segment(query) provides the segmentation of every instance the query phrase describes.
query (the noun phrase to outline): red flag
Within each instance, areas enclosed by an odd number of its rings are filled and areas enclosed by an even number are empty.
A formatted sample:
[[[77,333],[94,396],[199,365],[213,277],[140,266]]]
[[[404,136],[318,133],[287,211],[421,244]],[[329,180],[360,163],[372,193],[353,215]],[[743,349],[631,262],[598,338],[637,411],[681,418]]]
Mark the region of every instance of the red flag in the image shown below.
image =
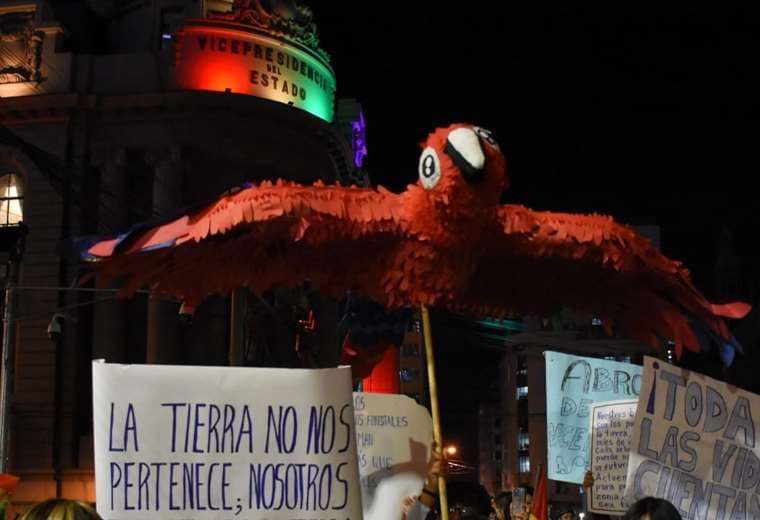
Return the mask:
[[[549,520],[548,513],[547,494],[548,492],[546,475],[542,467],[539,467],[539,472],[537,482],[532,500],[530,515],[530,520]]]
[[[6,511],[10,501],[10,496],[16,489],[20,480],[19,477],[8,474],[0,474],[0,518],[4,519],[6,516]]]

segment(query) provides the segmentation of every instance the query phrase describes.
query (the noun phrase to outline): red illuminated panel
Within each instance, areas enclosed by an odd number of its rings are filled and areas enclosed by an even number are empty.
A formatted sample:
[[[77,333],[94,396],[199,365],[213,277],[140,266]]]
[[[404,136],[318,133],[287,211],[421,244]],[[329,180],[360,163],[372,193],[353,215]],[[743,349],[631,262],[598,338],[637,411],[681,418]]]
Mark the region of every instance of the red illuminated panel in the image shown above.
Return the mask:
[[[226,92],[256,96],[296,107],[328,121],[332,121],[335,86],[335,77],[329,65],[306,50],[276,39],[241,28],[218,27],[205,22],[198,25],[188,24],[176,37],[177,48],[174,75],[175,85],[181,89]]]
[[[399,371],[399,353],[397,347],[391,347],[386,350],[382,359],[374,368],[369,377],[365,378],[362,382],[362,389],[364,392],[385,393],[391,393],[396,394],[400,392]]]

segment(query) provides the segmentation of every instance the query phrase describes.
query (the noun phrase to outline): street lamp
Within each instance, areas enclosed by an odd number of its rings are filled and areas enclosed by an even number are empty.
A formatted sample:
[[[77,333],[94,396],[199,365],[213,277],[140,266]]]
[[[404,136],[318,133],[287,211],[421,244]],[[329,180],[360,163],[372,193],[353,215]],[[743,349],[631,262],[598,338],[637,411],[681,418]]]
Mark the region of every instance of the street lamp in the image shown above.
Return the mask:
[[[458,448],[454,445],[448,445],[445,449],[445,454],[450,457],[454,456],[458,453]]]

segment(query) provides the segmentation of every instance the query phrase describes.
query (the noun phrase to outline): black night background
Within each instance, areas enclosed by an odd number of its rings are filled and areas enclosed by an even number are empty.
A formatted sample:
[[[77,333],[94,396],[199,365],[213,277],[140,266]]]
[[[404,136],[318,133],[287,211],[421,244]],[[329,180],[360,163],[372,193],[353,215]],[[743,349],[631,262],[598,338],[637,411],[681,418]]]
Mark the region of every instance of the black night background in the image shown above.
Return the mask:
[[[323,44],[332,54],[341,96],[359,98],[368,120],[368,166],[373,181],[399,191],[416,178],[418,144],[433,128],[462,120],[492,129],[506,155],[512,184],[503,201],[546,210],[609,214],[627,224],[660,226],[663,253],[688,265],[697,286],[714,300],[756,301],[758,282],[756,231],[759,223],[754,178],[760,168],[757,152],[760,72],[754,64],[760,48],[758,8],[680,6],[632,7],[612,3],[600,8],[472,1],[449,8],[441,2],[424,1],[402,4],[323,2],[313,4]],[[476,403],[489,396],[500,352],[482,346],[482,340],[451,331],[444,320],[437,321],[444,413],[459,417],[447,426],[474,435]],[[688,356],[686,365],[760,392],[754,377],[758,340],[755,312],[738,331],[748,353],[727,372],[720,373],[720,362],[712,355]]]

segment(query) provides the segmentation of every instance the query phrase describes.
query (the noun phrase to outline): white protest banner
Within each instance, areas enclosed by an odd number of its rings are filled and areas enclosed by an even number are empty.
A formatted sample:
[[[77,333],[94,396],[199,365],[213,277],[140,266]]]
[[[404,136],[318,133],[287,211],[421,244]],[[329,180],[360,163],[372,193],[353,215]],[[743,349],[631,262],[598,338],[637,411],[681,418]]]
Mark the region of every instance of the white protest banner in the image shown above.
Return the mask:
[[[407,495],[418,495],[427,476],[427,465],[430,458],[433,440],[432,420],[428,410],[419,405],[412,399],[404,395],[373,393],[354,393],[354,405],[360,477],[365,517],[379,518],[379,514],[369,513],[376,502],[390,502],[397,497],[380,496],[379,486],[381,482],[388,482],[395,475],[415,475],[419,477],[417,489],[406,491]]]
[[[356,452],[350,369],[298,370],[256,368],[97,364],[93,364],[94,430],[97,510],[105,520],[156,519],[204,520],[209,519],[361,519],[362,515]]]
[[[663,497],[676,507],[685,520],[739,520],[760,519],[760,457],[760,449],[756,446],[757,432],[753,418],[760,417],[760,396],[753,394],[700,374],[684,370],[657,359],[645,357],[641,395],[635,421],[627,479],[627,492],[633,501],[645,496]]]
[[[631,439],[638,401],[628,400],[599,403],[591,407],[591,417],[590,464],[594,480],[588,494],[588,510],[594,513],[612,515],[623,515],[629,507],[625,497],[626,479]]]
[[[546,398],[548,458],[548,479],[581,484],[589,466],[589,424],[590,408],[594,403],[637,398],[640,392],[642,367],[636,365],[597,358],[582,357],[547,351],[545,355],[546,365]]]

